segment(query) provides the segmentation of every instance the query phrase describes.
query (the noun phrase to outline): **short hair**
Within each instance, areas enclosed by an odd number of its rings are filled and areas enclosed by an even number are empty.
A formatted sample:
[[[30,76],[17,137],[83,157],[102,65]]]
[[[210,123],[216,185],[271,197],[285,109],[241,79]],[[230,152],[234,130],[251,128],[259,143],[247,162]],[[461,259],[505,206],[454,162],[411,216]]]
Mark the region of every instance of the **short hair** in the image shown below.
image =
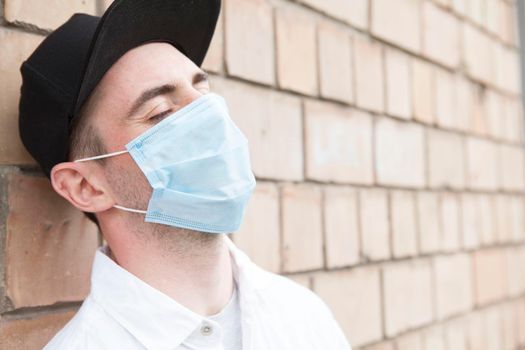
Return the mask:
[[[92,123],[92,119],[91,115],[96,101],[95,93],[92,93],[81,107],[77,115],[73,117],[70,127],[69,140],[69,149],[68,160],[71,161],[82,158],[100,155],[106,153],[106,149],[97,129]],[[94,213],[84,212],[84,214],[100,228],[99,222]],[[104,165],[104,159],[97,159],[96,161]]]

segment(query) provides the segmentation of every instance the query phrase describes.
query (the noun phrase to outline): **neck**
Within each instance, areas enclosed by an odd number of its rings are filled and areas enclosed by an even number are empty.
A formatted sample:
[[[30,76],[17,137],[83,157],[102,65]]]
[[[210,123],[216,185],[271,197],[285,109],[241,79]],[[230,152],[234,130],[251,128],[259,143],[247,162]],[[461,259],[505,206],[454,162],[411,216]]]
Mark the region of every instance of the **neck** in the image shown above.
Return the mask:
[[[120,266],[150,285],[196,313],[205,316],[216,314],[227,304],[233,293],[233,283],[232,264],[228,248],[225,243],[222,234],[212,234],[147,223],[142,223],[131,230],[120,225],[116,227],[101,227],[111,251],[111,258],[117,262]]]

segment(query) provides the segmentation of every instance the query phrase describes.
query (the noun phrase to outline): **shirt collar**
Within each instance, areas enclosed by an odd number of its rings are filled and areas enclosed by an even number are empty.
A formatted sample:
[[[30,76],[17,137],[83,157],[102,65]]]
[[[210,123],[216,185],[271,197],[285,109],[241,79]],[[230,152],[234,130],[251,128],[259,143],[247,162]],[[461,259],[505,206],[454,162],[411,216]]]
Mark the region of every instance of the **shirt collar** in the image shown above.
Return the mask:
[[[159,349],[164,349],[168,343],[171,349],[182,343],[196,328],[200,326],[205,317],[194,312],[160,291],[154,288],[120,266],[107,255],[107,245],[97,248],[93,264],[91,279],[91,292],[90,297],[143,344],[146,348]],[[232,258],[232,273],[236,283],[241,306],[250,304],[249,298],[253,297],[253,291],[262,288],[267,281],[267,277],[263,270],[253,263],[246,254],[239,249],[226,234],[223,234],[224,240]]]

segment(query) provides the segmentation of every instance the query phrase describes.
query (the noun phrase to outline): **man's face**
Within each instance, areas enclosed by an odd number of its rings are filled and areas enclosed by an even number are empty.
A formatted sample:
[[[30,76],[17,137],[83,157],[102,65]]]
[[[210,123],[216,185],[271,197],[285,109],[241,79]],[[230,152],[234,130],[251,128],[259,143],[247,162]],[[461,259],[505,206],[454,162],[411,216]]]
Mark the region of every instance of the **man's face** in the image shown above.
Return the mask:
[[[91,123],[96,129],[108,153],[123,150],[126,144],[170,114],[210,91],[207,76],[202,70],[173,46],[167,43],[149,43],[130,50],[117,61],[105,75],[99,84],[94,95],[97,102],[90,113]],[[125,207],[146,210],[152,190],[147,180],[128,153],[114,157],[108,158],[101,172],[106,176],[116,203]]]

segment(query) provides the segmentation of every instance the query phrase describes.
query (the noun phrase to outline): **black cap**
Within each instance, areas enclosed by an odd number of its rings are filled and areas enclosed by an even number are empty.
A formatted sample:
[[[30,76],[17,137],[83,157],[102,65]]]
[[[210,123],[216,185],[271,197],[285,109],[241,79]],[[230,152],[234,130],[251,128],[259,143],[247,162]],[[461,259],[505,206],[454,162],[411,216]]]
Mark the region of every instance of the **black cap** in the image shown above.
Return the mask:
[[[124,54],[131,49],[147,42],[157,41],[170,43],[176,47],[197,65],[201,66],[211,41],[220,11],[220,0],[115,0],[101,18],[85,14],[74,14],[69,20],[47,36],[20,68],[22,76],[21,96],[19,106],[19,128],[22,141],[27,149],[48,177],[53,166],[68,159],[70,127],[73,119],[98,83],[113,64]]]

